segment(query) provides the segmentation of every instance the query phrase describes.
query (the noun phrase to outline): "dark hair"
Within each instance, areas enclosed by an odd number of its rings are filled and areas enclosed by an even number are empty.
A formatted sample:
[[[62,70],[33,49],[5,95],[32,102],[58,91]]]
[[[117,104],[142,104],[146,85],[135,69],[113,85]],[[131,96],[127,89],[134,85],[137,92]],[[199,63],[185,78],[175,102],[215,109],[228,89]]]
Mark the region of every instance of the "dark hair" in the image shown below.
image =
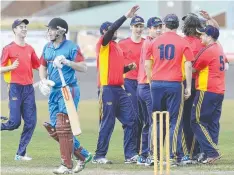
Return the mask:
[[[189,15],[184,21],[184,23],[182,27],[182,32],[187,36],[194,36],[199,37],[201,34],[196,31],[197,28],[202,28],[202,25],[200,19],[198,17],[191,15]]]
[[[179,26],[179,22],[177,21],[167,21],[169,22],[165,22],[166,29],[167,28],[173,30],[173,29],[177,29]]]

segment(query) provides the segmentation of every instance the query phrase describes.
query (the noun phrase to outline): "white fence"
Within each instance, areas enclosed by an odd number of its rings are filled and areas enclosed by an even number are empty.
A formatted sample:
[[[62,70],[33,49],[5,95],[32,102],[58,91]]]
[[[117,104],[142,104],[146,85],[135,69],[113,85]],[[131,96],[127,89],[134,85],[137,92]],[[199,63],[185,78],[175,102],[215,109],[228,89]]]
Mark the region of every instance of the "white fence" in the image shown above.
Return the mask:
[[[79,31],[77,37],[77,43],[78,41],[80,48],[81,46],[81,50],[86,58],[92,58],[88,61],[87,59],[87,63],[91,66],[94,65],[96,54],[95,53],[95,49],[96,43],[99,37],[99,31],[97,30],[82,30],[84,31]],[[227,56],[229,60],[229,61],[234,62],[234,30],[220,30],[220,35],[219,40],[223,47],[224,51]],[[48,42],[46,35],[46,31],[28,31],[28,34],[26,40],[30,45],[32,45],[36,52],[39,57],[41,56],[44,45]],[[13,32],[8,30],[9,31],[1,31],[1,44],[0,53],[2,52],[2,48],[6,45],[10,43],[14,40],[14,36]],[[129,30],[120,30],[119,29],[118,34],[120,38],[124,38],[130,35],[130,34]],[[180,30],[178,33],[181,34]],[[68,37],[69,39],[69,34]]]

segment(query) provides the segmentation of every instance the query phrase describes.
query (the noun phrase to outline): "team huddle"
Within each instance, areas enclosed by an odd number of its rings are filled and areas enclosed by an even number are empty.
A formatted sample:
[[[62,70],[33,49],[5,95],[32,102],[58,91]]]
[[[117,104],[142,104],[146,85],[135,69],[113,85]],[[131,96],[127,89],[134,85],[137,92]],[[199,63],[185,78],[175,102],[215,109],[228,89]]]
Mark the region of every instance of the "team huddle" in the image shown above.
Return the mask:
[[[228,63],[221,46],[218,42],[219,32],[219,28],[217,22],[210,17],[208,13],[204,11],[200,11],[200,15],[204,18],[199,18],[196,14],[190,13],[182,18],[184,23],[182,29],[184,36],[177,35],[177,30],[179,27],[179,18],[174,14],[169,14],[162,20],[157,17],[150,18],[147,22],[148,34],[145,40],[142,36],[144,28],[144,18],[134,15],[139,7],[135,6],[128,13],[117,20],[114,23],[108,22],[103,23],[100,28],[101,37],[97,45],[98,80],[100,108],[100,127],[96,154],[93,159],[93,163],[99,163],[106,164],[112,162],[106,158],[110,138],[114,127],[116,117],[121,122],[124,130],[124,147],[125,163],[135,163],[148,166],[153,165],[154,161],[152,155],[152,113],[156,111],[168,111],[170,115],[170,151],[171,165],[176,166],[200,162],[212,164],[221,157],[217,146],[219,133],[219,122],[224,94],[225,88],[225,72],[228,68]],[[131,37],[115,42],[117,35],[116,31],[123,24],[127,18],[132,18],[130,23]],[[126,66],[127,64],[129,68],[127,71]]]
[[[9,120],[1,125],[1,130],[14,130],[20,126],[22,116],[24,123],[23,131],[15,160],[32,160],[26,153],[26,149],[32,137],[37,121],[37,112],[33,84],[33,69],[39,70],[40,81],[39,88],[42,94],[49,97],[48,101],[50,122],[45,122],[44,126],[50,135],[60,146],[61,165],[54,170],[54,174],[69,174],[81,172],[89,161],[96,164],[109,164],[114,162],[106,158],[110,140],[115,124],[116,117],[121,123],[124,133],[124,153],[125,163],[151,166],[158,161],[153,159],[152,138],[152,113],[158,111],[168,111],[170,115],[170,165],[175,166],[197,163],[211,164],[222,157],[218,149],[219,123],[225,89],[225,72],[228,68],[228,62],[218,41],[219,33],[219,27],[216,21],[210,17],[208,13],[204,11],[199,12],[203,18],[199,18],[196,14],[190,13],[182,18],[183,22],[182,32],[184,36],[177,35],[180,19],[174,14],[168,14],[165,18],[151,17],[147,22],[148,34],[146,38],[142,37],[145,26],[144,18],[135,15],[140,6],[134,6],[124,15],[114,22],[104,22],[100,28],[101,36],[96,46],[97,62],[99,108],[99,132],[96,150],[94,156],[82,146],[77,138],[73,135],[67,110],[61,90],[62,84],[58,70],[62,71],[66,84],[70,89],[76,109],[80,99],[80,91],[75,72],[86,72],[87,68],[79,46],[67,39],[68,25],[66,21],[60,18],[54,18],[49,22],[47,31],[50,41],[45,45],[40,60],[36,55],[34,49],[25,42],[29,20],[15,20],[12,25],[12,29],[15,35],[15,41],[3,48],[1,60],[1,71],[4,75],[5,80],[9,85],[9,105],[10,113]],[[132,33],[130,37],[116,42],[118,29],[127,19],[131,17],[130,28]]]

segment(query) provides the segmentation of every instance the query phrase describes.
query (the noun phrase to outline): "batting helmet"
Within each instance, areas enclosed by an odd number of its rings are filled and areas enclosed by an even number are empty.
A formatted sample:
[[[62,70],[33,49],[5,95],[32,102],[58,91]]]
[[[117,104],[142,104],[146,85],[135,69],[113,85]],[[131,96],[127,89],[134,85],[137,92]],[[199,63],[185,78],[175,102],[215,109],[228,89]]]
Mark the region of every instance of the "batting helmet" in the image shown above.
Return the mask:
[[[47,26],[48,27],[55,28],[53,29],[58,29],[58,27],[60,27],[66,30],[65,34],[66,33],[68,32],[68,25],[66,21],[60,18],[53,18],[49,23]]]

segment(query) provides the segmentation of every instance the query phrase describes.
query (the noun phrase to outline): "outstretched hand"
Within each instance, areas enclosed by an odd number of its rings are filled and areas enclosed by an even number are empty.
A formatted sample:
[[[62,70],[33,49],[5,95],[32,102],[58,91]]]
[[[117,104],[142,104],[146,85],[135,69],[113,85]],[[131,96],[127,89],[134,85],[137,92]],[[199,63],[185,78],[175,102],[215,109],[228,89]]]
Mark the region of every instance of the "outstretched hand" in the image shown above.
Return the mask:
[[[200,12],[199,10],[199,14],[204,18],[208,20],[211,19],[211,18],[208,12],[204,10],[201,10]]]
[[[137,15],[135,14],[137,10],[139,10],[140,7],[137,5],[135,6],[134,6],[127,12],[125,16],[127,17],[125,18],[132,18],[133,17]]]

